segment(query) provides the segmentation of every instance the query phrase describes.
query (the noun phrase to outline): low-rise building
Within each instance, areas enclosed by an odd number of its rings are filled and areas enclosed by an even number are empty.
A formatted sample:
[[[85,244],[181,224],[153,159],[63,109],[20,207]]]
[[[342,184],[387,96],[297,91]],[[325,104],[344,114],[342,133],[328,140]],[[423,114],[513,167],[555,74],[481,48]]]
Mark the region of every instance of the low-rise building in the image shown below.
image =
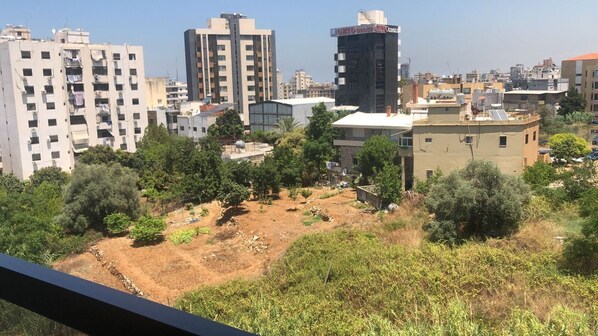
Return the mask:
[[[233,108],[235,104],[229,103],[224,103],[216,105],[209,104],[198,106],[198,109],[184,112],[177,116],[178,134],[182,136],[193,138],[194,141],[198,141],[208,135],[208,128],[215,123],[217,118],[222,115],[229,109]]]
[[[322,97],[317,97],[313,98],[302,98],[274,100],[251,104],[249,106],[250,128],[252,132],[257,130],[266,131],[274,130],[279,120],[286,117],[291,117],[301,125],[307,125],[312,114],[312,108],[318,104],[323,102],[328,111],[334,106],[335,100],[330,98]]]
[[[557,107],[561,100],[565,95],[566,91],[540,90],[517,90],[513,91],[505,92],[503,103],[505,109],[518,109],[530,111],[537,111],[540,107],[545,106],[553,109]]]

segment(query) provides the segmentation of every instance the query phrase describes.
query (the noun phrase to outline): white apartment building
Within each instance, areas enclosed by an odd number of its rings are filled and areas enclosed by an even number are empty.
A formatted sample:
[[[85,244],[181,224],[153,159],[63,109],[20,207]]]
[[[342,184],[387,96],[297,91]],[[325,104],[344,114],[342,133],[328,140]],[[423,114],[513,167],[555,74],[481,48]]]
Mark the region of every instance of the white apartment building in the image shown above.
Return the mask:
[[[0,141],[4,173],[14,173],[19,179],[26,179],[36,170],[44,167],[55,166],[67,171],[73,170],[76,155],[89,147],[101,144],[128,151],[136,151],[136,143],[142,136],[147,124],[143,52],[141,46],[91,44],[88,32],[66,28],[54,32],[54,40],[32,39],[28,28],[9,26],[0,33],[0,83],[2,91],[0,98]]]
[[[187,92],[187,84],[182,82],[177,81],[172,79],[169,79],[166,85],[166,100],[167,106],[179,107],[182,102],[186,102],[188,97]]]
[[[188,99],[195,101],[210,101],[215,104],[224,103],[233,103],[236,111],[240,113],[246,127],[249,125],[249,104],[274,99],[278,92],[276,68],[275,34],[273,30],[255,28],[255,20],[236,14],[223,14],[218,18],[208,18],[208,28],[202,29],[190,29],[184,32],[188,94]]]

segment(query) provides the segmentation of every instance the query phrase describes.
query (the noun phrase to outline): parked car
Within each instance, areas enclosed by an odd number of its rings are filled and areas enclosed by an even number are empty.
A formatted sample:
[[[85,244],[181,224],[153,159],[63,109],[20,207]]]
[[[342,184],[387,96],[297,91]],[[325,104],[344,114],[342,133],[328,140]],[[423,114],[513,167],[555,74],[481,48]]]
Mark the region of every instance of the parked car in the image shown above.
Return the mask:
[[[598,160],[598,152],[594,151],[596,152],[593,152],[586,157],[588,159],[594,161],[594,160]]]
[[[598,136],[595,136],[592,140],[592,145],[598,145]]]

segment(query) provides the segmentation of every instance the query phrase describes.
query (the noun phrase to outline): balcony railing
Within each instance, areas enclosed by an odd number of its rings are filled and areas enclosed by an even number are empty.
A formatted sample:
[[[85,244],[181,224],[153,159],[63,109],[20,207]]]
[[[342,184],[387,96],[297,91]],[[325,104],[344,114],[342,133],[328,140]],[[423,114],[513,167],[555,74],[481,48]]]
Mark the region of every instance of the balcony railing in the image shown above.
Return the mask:
[[[95,335],[253,335],[244,331],[141,298],[79,278],[9,256],[0,253],[0,298],[85,333]]]
[[[413,146],[413,138],[411,137],[400,137],[397,142],[399,147],[408,148],[412,148]]]

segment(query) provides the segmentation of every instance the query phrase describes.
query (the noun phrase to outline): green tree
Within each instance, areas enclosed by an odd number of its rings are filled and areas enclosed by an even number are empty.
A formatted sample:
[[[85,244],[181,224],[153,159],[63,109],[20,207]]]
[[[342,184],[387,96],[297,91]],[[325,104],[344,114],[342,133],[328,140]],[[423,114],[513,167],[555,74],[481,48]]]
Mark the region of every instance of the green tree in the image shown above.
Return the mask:
[[[589,275],[598,273],[598,204],[594,203],[593,205],[593,209],[588,209],[589,216],[582,225],[581,235],[572,238],[566,241],[563,252],[565,258],[566,266],[570,269],[580,273]]]
[[[129,228],[132,222],[130,217],[128,215],[121,213],[116,213],[108,215],[104,219],[104,223],[106,227],[108,232],[115,235],[125,233]]]
[[[464,238],[472,236],[485,237],[498,237],[507,235],[517,230],[523,213],[523,208],[530,200],[529,189],[521,178],[503,174],[495,164],[485,161],[471,161],[467,166],[440,179],[436,185],[432,186],[426,200],[427,209],[434,214],[437,222],[449,221],[460,238]],[[443,223],[446,229],[446,222]]]
[[[236,110],[229,109],[216,119],[215,124],[211,125],[208,129],[208,134],[213,137],[220,139],[239,139],[243,135],[243,131],[244,127],[238,112],[234,111]]]
[[[555,181],[557,177],[557,173],[555,168],[551,165],[541,161],[537,161],[531,166],[527,166],[524,171],[523,176],[523,180],[534,190],[538,190],[542,188],[546,187],[551,183]]]
[[[563,184],[562,190],[563,189],[569,201],[574,201],[579,199],[583,193],[593,188],[596,176],[596,171],[592,161],[587,160],[581,164],[573,166],[571,170],[565,171],[559,176]]]
[[[591,151],[587,142],[583,139],[578,137],[573,134],[569,133],[561,133],[551,136],[548,141],[548,144],[552,150],[552,156],[558,160],[562,159],[563,160],[570,161],[574,158],[582,157],[590,153]]]
[[[579,124],[586,125],[592,123],[594,116],[595,115],[591,112],[576,111],[566,114],[565,116],[565,122],[568,124]]]
[[[368,139],[357,153],[358,165],[358,170],[364,179],[368,179],[373,176],[382,169],[385,165],[396,164],[398,148],[396,143],[393,143],[387,136],[376,135],[378,136],[373,136]]]
[[[34,187],[38,187],[44,182],[46,182],[61,186],[65,185],[68,181],[69,177],[67,173],[63,172],[61,168],[57,167],[44,167],[34,172],[30,178],[31,186]]]
[[[23,182],[18,179],[15,175],[11,173],[12,174],[0,174],[0,190],[4,190],[8,193],[19,193],[23,192],[25,186]]]
[[[91,228],[100,231],[105,231],[104,218],[108,215],[114,213],[123,213],[134,219],[138,217],[140,210],[139,192],[136,185],[137,181],[137,176],[131,169],[123,167],[117,163],[109,166],[101,165],[79,165],[73,170],[71,181],[66,189],[64,200],[65,205],[61,215],[56,219],[68,232],[82,233]]]
[[[287,133],[294,132],[300,128],[301,127],[298,121],[291,117],[281,117],[283,118],[279,118],[276,124],[276,129],[282,133]]]
[[[232,207],[238,207],[241,203],[249,198],[250,194],[248,188],[244,186],[233,181],[227,179],[222,182],[219,194],[218,193],[217,199],[221,204],[221,206],[225,208]]]
[[[246,187],[250,187],[251,173],[254,165],[249,161],[243,160],[239,161],[235,160],[230,160],[223,163],[223,179],[228,179],[238,184]]]
[[[428,194],[432,186],[436,184],[440,179],[443,175],[442,171],[438,167],[434,172],[432,176],[423,181],[416,179],[414,190],[419,193],[426,195]]]
[[[382,206],[385,207],[392,203],[400,203],[402,192],[401,167],[393,164],[385,164],[384,166],[375,177],[376,188],[375,189],[382,202]]]
[[[252,177],[251,175],[253,192],[254,196],[261,199],[267,196],[271,193],[274,194],[278,194],[280,190],[280,176],[272,156],[268,155],[260,164],[255,166],[252,172]]]
[[[586,102],[583,96],[579,93],[578,93],[576,88],[573,85],[567,92],[565,97],[560,101],[560,108],[558,111],[559,115],[566,116],[571,113],[577,111],[584,111],[586,106]]]
[[[273,151],[273,159],[279,173],[281,184],[286,187],[290,187],[301,184],[302,180],[302,174],[304,167],[303,161],[300,155],[297,155],[293,148],[289,146],[277,145]]]
[[[152,217],[148,216],[144,216],[137,221],[135,225],[131,230],[130,235],[135,241],[136,243],[145,244],[153,243],[158,242],[163,239],[163,231],[167,228],[164,219],[160,218]]]
[[[111,164],[117,162],[117,156],[115,152],[112,147],[103,145],[97,145],[89,148],[78,157],[78,163],[85,164]]]

